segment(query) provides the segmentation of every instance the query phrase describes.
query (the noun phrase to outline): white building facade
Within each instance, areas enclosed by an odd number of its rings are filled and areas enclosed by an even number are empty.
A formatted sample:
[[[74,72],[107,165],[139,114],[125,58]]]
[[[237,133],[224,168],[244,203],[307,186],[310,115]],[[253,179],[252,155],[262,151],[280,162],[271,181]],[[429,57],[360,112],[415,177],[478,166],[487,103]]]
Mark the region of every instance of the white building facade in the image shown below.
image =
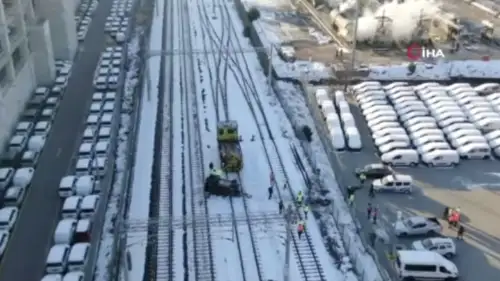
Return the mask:
[[[1,0],[0,5],[0,149],[3,148],[10,135],[11,131],[31,94],[36,85],[50,85],[55,77],[55,68],[54,63],[55,59],[72,60],[77,50],[76,28],[74,13],[76,5],[74,1],[56,0]]]

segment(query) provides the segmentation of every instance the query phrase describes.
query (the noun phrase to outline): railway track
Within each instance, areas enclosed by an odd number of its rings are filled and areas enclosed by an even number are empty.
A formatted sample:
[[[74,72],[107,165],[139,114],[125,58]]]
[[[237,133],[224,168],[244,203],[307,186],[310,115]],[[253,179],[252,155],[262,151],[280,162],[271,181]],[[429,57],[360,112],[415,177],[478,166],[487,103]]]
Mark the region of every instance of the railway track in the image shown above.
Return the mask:
[[[246,58],[246,53],[235,53],[236,58],[232,60],[237,71],[242,79],[241,83],[238,82],[249,108],[257,125],[259,136],[263,145],[267,161],[272,173],[277,177],[278,175],[286,183],[290,183],[289,178],[272,132],[260,99],[259,94]],[[326,277],[309,234],[305,231],[305,242],[299,240],[294,230],[291,235],[293,248],[301,275],[304,281],[327,281]],[[233,25],[230,25],[230,32],[234,34],[236,39],[230,42],[230,48],[238,50],[243,50],[242,44],[238,39],[238,32]],[[302,220],[302,216],[299,205],[295,204],[296,200],[295,195],[291,188],[287,188],[294,203],[296,213]],[[230,12],[227,5],[221,5],[228,19],[230,17]],[[265,134],[267,134],[273,149],[268,149],[269,145],[266,145]],[[283,200],[285,196],[282,194],[281,190],[277,185],[276,189],[279,197]]]
[[[189,281],[190,279],[188,274],[190,261],[194,264],[195,280],[208,281],[215,281],[216,279],[213,258],[212,243],[210,225],[208,218],[208,208],[203,189],[205,170],[202,149],[202,140],[200,131],[201,127],[199,123],[197,98],[191,95],[196,92],[194,55],[187,53],[182,55],[181,91],[184,101],[183,103],[184,115],[186,119],[185,136],[185,140],[187,143],[187,154],[189,167],[187,176],[189,180],[189,191],[184,188],[183,205],[183,210],[184,216],[187,220],[187,200],[190,204],[189,206],[191,215],[189,221],[185,220],[184,227],[184,235],[183,240],[185,244],[184,259],[184,281]],[[178,12],[181,17],[181,22],[180,26],[181,30],[182,43],[181,48],[184,50],[192,50],[191,26],[189,2],[182,1]],[[186,228],[188,222],[191,226],[191,234],[188,240],[188,232]],[[199,216],[204,216],[208,219],[204,221],[195,220]],[[189,242],[192,249],[192,256],[189,256],[188,245]],[[198,188],[202,192],[197,192],[195,188]]]
[[[203,27],[202,36],[204,43],[206,61],[208,62],[210,55],[215,63],[215,76],[209,70],[209,76],[211,80],[212,96],[213,101],[216,112],[216,122],[223,120],[229,120],[228,91],[227,83],[229,70],[233,73],[236,72],[229,63],[230,56],[228,52],[232,39],[230,30],[231,24],[226,15],[220,8],[225,4],[217,0],[211,2],[211,11],[208,10],[206,4],[203,0],[198,0],[199,16],[203,22]],[[247,198],[244,196],[240,198],[229,198],[229,202],[235,231],[235,237],[237,244],[240,263],[240,267],[242,274],[242,280],[255,280],[256,276],[260,281],[264,281],[263,277],[260,254],[255,238],[254,231],[250,219]],[[239,231],[242,226],[238,225],[237,212],[238,206],[243,206],[242,210],[245,215],[251,249],[254,257],[248,260],[244,246],[245,242],[241,236]],[[228,175],[228,177],[235,177],[244,192],[244,186],[240,174]],[[221,24],[220,29],[219,33],[211,20],[218,19]],[[218,52],[208,52],[209,45],[218,50]],[[214,77],[216,81],[213,81]]]

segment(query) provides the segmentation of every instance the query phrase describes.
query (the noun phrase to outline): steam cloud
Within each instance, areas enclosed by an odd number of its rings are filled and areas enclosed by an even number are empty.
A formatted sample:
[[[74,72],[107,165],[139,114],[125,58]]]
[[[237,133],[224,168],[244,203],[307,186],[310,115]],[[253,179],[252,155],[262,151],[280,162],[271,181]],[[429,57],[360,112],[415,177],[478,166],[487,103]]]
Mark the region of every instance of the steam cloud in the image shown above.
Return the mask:
[[[377,35],[377,29],[380,25],[380,17],[390,18],[393,22],[386,22],[386,33],[384,37],[388,40],[401,41],[408,41],[412,38],[415,31],[417,31],[420,18],[431,18],[437,16],[440,10],[439,4],[432,0],[413,0],[399,1],[395,0],[381,5],[377,5],[375,0],[360,0],[362,6],[360,13],[363,15],[359,18],[358,25],[358,30],[357,37],[358,41],[371,40]],[[349,0],[343,3],[338,7],[340,11],[348,9],[352,11],[356,1]]]

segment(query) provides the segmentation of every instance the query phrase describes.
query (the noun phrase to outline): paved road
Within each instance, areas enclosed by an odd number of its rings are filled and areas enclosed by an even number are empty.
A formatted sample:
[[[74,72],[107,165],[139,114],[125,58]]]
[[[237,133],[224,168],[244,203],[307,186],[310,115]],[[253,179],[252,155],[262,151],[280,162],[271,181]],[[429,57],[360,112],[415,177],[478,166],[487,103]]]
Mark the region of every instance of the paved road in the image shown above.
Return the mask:
[[[395,169],[399,172],[412,175],[416,180],[419,188],[412,196],[397,194],[381,194],[376,197],[373,203],[379,206],[382,216],[376,226],[367,220],[366,207],[369,201],[366,190],[358,191],[356,197],[356,214],[367,236],[373,230],[382,237],[388,238],[391,244],[401,244],[410,245],[412,241],[422,238],[399,240],[393,236],[390,225],[396,218],[396,211],[401,211],[406,215],[418,215],[441,216],[445,206],[460,206],[464,214],[464,219],[467,234],[464,242],[457,242],[459,255],[454,259],[465,281],[481,280],[497,280],[500,273],[500,227],[497,222],[500,218],[500,186],[496,172],[500,171],[500,161],[495,160],[489,161],[465,161],[459,166],[453,169],[420,167],[416,168],[405,168]],[[353,105],[351,109],[355,116],[356,122],[363,137],[365,148],[362,152],[356,153],[346,152],[337,154],[334,163],[336,174],[343,186],[359,184],[353,173],[355,168],[379,161],[374,148],[367,126],[357,107]],[[382,243],[377,243],[375,249],[381,262],[390,274],[393,274],[392,267],[386,257],[386,252],[391,247]],[[452,230],[445,229],[444,235],[453,237],[456,233]],[[490,189],[484,189],[487,184]]]
[[[26,197],[15,229],[12,235],[0,266],[0,281],[11,281],[15,280],[32,281],[39,281],[43,275],[46,256],[51,245],[52,235],[59,214],[61,202],[58,196],[57,190],[60,178],[64,176],[72,164],[72,158],[84,127],[85,119],[93,91],[92,78],[101,52],[104,48],[105,35],[103,31],[106,17],[112,5],[112,0],[101,0],[86,37],[83,53],[79,54],[73,68],[66,92],[46,145],[41,157],[29,192]]]

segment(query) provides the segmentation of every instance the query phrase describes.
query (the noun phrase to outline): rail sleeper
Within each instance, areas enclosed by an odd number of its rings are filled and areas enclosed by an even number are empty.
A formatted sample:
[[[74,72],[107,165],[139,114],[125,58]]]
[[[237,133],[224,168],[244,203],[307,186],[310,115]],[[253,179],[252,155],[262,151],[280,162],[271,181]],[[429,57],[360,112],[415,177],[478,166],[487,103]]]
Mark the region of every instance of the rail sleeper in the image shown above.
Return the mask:
[[[173,234],[173,230],[170,223],[171,219],[170,217],[171,203],[169,180],[170,176],[170,170],[174,167],[170,167],[169,161],[170,157],[169,144],[164,142],[162,151],[161,172],[161,176],[159,188],[159,200],[158,198],[159,206],[158,226],[157,241],[157,255],[156,259],[157,265],[157,280],[170,280],[174,277],[173,268],[174,259],[169,255],[174,251],[170,248],[176,246],[171,244],[171,239]]]
[[[214,275],[211,264],[212,258],[213,260],[212,254],[208,240],[208,230],[203,224],[203,222],[199,222],[193,230],[194,232],[194,244],[196,251],[196,258],[195,256],[197,271],[196,280],[210,281],[214,280]]]
[[[326,281],[325,275],[314,248],[311,243],[310,238],[307,232],[305,232],[303,237],[299,240],[297,232],[293,232],[292,236],[293,242],[294,251],[297,257],[297,262],[300,274],[304,281]]]

